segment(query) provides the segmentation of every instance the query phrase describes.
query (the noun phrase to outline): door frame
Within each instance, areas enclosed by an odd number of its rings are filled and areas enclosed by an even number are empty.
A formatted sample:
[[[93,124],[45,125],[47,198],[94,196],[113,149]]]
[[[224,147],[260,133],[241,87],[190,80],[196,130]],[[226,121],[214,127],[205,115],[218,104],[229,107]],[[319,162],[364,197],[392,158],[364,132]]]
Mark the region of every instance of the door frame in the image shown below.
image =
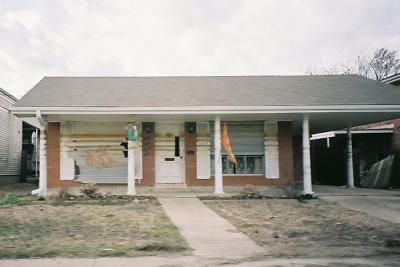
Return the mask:
[[[182,121],[156,121],[155,124],[155,140],[154,138],[155,146],[155,184],[163,184],[161,185],[170,184],[186,184],[186,180],[185,159],[185,150],[184,129],[185,131],[184,122]],[[179,139],[180,161],[180,172],[181,182],[177,183],[167,183],[160,181],[160,179],[158,175],[159,171],[158,162],[159,157],[159,153],[157,150],[157,138],[159,137],[158,132],[159,127],[161,127],[164,125],[175,125],[180,128],[179,129]],[[173,135],[176,136],[178,135]]]

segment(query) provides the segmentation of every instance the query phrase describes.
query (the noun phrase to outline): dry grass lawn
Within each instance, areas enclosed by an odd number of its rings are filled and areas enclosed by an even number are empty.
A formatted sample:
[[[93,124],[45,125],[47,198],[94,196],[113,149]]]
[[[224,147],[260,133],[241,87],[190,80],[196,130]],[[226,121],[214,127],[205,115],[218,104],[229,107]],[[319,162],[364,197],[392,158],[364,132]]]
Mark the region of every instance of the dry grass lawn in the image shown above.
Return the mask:
[[[151,199],[108,201],[79,201],[75,203],[64,201],[30,201],[11,205],[0,205],[0,258],[9,258],[54,257],[54,256],[71,257],[125,256],[155,255],[175,253],[183,254],[188,253],[188,246],[176,228],[165,214],[157,200]]]
[[[10,193],[19,196],[25,196],[30,195],[32,190],[34,190],[38,188],[38,185],[36,185],[28,183],[19,183],[15,184],[1,184],[0,187],[0,197]]]
[[[255,200],[204,200],[204,203],[230,222],[266,249],[268,255],[286,257],[323,257],[352,256],[356,257],[386,255],[400,255],[400,248],[397,242],[400,238],[400,229],[398,225],[371,217],[363,213],[347,210],[334,203],[321,200],[313,200],[302,203],[296,200],[288,199],[263,199]]]

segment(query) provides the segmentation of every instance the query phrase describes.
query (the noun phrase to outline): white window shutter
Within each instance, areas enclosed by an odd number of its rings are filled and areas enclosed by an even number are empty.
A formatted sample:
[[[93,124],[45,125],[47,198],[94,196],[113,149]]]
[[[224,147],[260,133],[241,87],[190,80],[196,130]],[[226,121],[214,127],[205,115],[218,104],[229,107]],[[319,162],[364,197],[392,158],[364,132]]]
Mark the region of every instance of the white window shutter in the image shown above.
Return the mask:
[[[264,140],[265,150],[265,177],[269,179],[275,179],[279,178],[279,160],[278,137],[278,123],[275,121],[265,121],[264,128],[264,132],[265,136]]]
[[[60,180],[73,180],[75,175],[75,168],[74,159],[69,156],[67,150],[68,152],[68,148],[66,145],[67,138],[65,136],[71,133],[71,124],[69,123],[61,123],[60,128],[61,126],[60,133]]]
[[[197,161],[197,179],[210,179],[210,166],[211,162],[210,155],[210,143],[209,126],[209,122],[197,122],[197,137],[196,141]]]

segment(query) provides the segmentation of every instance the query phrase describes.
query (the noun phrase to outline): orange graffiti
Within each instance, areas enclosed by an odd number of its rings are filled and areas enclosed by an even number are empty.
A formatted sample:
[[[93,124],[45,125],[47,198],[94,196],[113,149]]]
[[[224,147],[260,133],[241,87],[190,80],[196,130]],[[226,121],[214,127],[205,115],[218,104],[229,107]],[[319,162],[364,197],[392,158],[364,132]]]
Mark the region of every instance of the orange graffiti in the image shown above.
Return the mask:
[[[112,165],[112,164],[116,162],[114,161],[107,152],[111,149],[107,146],[97,148],[95,151],[87,151],[84,156],[84,157],[86,164],[90,166],[105,167]]]

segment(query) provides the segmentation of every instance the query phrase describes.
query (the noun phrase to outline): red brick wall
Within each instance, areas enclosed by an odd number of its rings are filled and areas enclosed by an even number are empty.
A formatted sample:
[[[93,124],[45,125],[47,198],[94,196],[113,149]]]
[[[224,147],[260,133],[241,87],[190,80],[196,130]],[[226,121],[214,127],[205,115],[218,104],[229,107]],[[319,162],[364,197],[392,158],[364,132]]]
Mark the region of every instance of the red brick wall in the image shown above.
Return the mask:
[[[60,187],[64,187],[79,186],[80,184],[79,182],[69,181],[64,181],[60,180],[60,122],[49,122],[47,132],[47,172],[48,186],[49,188]]]
[[[154,186],[155,182],[155,126],[154,122],[142,122],[142,155],[143,179],[140,185],[147,186]]]
[[[279,151],[279,163],[280,179],[267,179],[262,176],[223,176],[225,186],[246,185],[250,184],[255,185],[282,185],[294,180],[293,157],[293,147],[292,126],[291,122],[278,122],[278,129]],[[47,147],[48,163],[47,169],[48,171],[48,188],[57,187],[80,186],[81,183],[73,181],[60,181],[60,123],[56,122],[48,123]],[[196,135],[196,124],[192,122],[186,122],[184,138],[185,144],[185,165],[186,184],[189,186],[214,186],[214,177],[202,180],[197,179]],[[155,182],[155,129],[154,122],[143,122],[142,127],[142,149],[143,179],[141,183],[142,186],[154,186]],[[188,131],[190,126],[194,127],[193,134]],[[145,131],[149,128],[149,132]]]
[[[194,122],[185,122],[184,145],[185,149],[184,154],[185,152],[184,158],[185,156],[185,175],[186,183],[187,185],[191,185],[196,182],[197,174],[197,165],[196,136],[197,138],[196,129],[196,123]]]
[[[293,145],[294,165],[294,179],[297,181],[302,181],[303,179],[303,163],[302,156],[303,158],[302,151],[303,153],[302,146],[302,136],[300,135],[295,135],[297,136],[293,136]]]
[[[394,130],[392,140],[393,144],[392,146],[394,150],[399,151],[400,151],[400,119],[398,119],[393,121],[394,126]]]
[[[286,183],[294,181],[294,171],[293,148],[292,122],[283,121],[278,123],[278,138],[279,160],[279,171],[280,177],[279,179],[285,181],[282,183]]]
[[[252,185],[284,185],[294,180],[293,153],[292,126],[292,122],[278,122],[279,160],[279,165],[280,179],[267,179],[263,176],[223,176],[223,181],[224,185],[229,186]],[[196,153],[188,158],[186,154],[186,182],[188,186],[214,186],[214,179],[213,175],[210,179],[196,179]],[[196,134],[185,134],[185,144],[189,144],[190,148],[196,150]],[[191,167],[190,171],[188,171],[188,165]]]

